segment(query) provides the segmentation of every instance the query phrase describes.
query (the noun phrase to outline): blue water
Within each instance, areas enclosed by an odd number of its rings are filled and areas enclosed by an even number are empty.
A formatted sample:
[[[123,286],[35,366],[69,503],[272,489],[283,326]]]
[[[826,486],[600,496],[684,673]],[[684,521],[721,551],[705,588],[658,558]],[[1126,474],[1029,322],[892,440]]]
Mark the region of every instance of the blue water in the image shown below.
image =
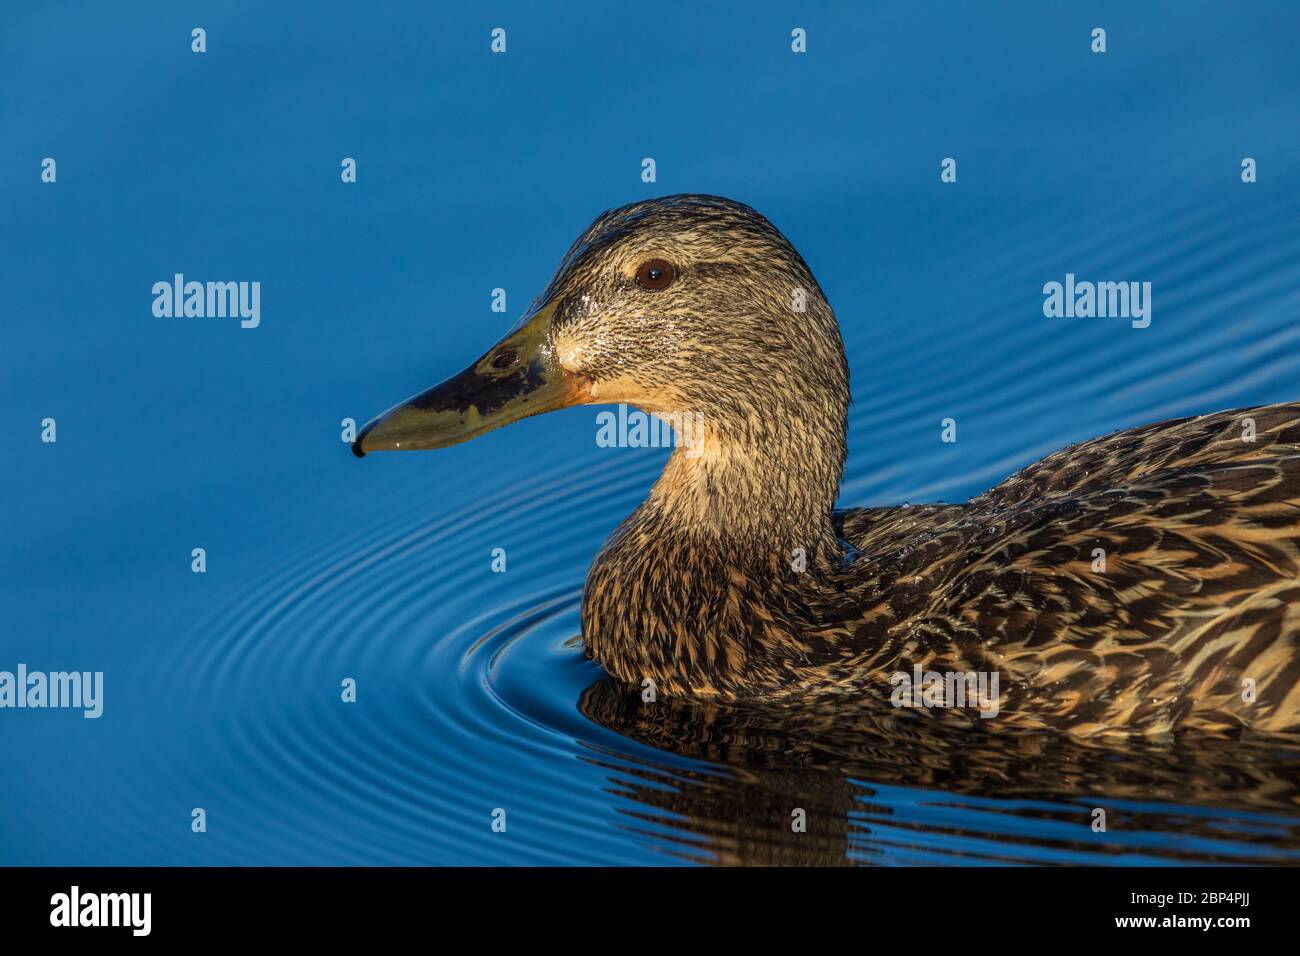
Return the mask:
[[[1062,742],[900,736],[887,728],[752,727],[746,716],[664,705],[648,727],[580,656],[578,606],[586,567],[604,538],[645,495],[665,457],[661,450],[597,448],[592,407],[530,420],[444,452],[352,458],[339,431],[458,370],[496,340],[544,285],[569,242],[602,209],[652,195],[709,191],[751,203],[781,227],[809,262],[841,319],[855,392],[843,505],[963,500],[1065,443],[1152,420],[1300,397],[1300,65],[1294,4],[1176,2],[1139,4],[828,4],[797,13],[788,5],[496,4],[490,14],[411,3],[181,6],[172,3],[4,5],[0,10],[0,400],[7,461],[0,475],[0,669],[104,671],[104,716],[54,710],[0,710],[0,864],[360,864],[1162,862],[1293,860],[1300,856],[1300,755],[1269,744],[1167,744],[1109,752]],[[1041,286],[1066,275],[1153,283],[1153,323],[1043,318]],[[193,279],[261,281],[261,322],[153,317],[151,285],[180,272]],[[808,833],[791,836],[791,808],[808,811]],[[1107,28],[1108,52],[1089,52],[1092,27]],[[357,158],[358,183],[340,182],[342,157]],[[488,52],[495,26],[507,28],[507,54]],[[958,182],[940,183],[942,158],[957,158]],[[957,444],[937,440],[945,417],[959,423]],[[808,53],[789,51],[794,26],[807,29]],[[1258,183],[1241,182],[1242,157],[1257,159]],[[507,289],[508,315],[489,310],[495,287]],[[194,26],[207,29],[207,53],[190,52]],[[57,159],[57,182],[41,183],[42,158]],[[506,549],[508,572],[491,572],[492,549]],[[657,160],[657,183],[640,181],[645,156]],[[44,418],[57,420],[57,443],[40,441]],[[340,701],[342,679],[357,681],[356,703]],[[202,547],[208,571],[191,573],[191,549]],[[206,810],[207,832],[191,832],[193,809]]]

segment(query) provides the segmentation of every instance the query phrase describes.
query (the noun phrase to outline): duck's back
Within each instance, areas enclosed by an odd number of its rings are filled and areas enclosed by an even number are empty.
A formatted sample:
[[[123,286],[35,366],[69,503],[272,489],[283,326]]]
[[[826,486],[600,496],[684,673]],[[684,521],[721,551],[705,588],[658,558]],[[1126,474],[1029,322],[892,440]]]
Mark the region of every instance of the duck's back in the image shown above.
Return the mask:
[[[842,578],[843,591],[826,600],[826,636],[853,650],[845,666],[878,680],[900,670],[999,673],[1003,720],[1086,733],[1109,731],[1156,733],[1184,727],[1300,732],[1300,403],[1218,413],[1120,432],[1065,449],[1023,470],[969,503],[838,512],[839,531],[862,553]]]

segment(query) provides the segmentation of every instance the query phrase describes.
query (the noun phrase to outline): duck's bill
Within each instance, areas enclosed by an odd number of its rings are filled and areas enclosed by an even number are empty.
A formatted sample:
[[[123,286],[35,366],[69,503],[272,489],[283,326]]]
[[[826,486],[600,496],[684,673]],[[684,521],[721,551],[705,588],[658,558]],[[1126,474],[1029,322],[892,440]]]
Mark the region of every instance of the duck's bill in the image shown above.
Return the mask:
[[[518,327],[472,365],[453,377],[384,412],[364,426],[351,446],[358,458],[373,451],[435,449],[458,444],[502,426],[533,415],[586,402],[589,397],[587,381],[560,366],[548,344],[553,308],[547,307]]]

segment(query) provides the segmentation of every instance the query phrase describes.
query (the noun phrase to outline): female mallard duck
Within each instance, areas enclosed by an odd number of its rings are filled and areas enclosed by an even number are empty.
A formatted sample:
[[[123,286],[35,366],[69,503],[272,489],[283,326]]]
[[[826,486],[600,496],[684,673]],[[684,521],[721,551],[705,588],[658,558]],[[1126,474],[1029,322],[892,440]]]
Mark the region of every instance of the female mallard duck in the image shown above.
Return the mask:
[[[967,504],[833,511],[845,456],[849,377],[835,316],[804,260],[777,229],[748,206],[713,196],[680,195],[636,203],[601,215],[567,252],[553,281],[508,336],[462,373],[371,420],[353,444],[354,453],[446,447],[530,415],[582,403],[627,403],[661,416],[699,422],[692,446],[676,448],[646,500],[604,545],[587,575],[581,624],[587,653],[618,679],[675,696],[816,706],[898,698],[899,674],[984,675],[998,679],[997,717],[1012,726],[1076,732],[1160,733],[1180,728],[1300,731],[1300,404],[1276,405],[1149,425],[1073,446],[1025,469]],[[1254,441],[1243,439],[1244,418],[1253,419]]]

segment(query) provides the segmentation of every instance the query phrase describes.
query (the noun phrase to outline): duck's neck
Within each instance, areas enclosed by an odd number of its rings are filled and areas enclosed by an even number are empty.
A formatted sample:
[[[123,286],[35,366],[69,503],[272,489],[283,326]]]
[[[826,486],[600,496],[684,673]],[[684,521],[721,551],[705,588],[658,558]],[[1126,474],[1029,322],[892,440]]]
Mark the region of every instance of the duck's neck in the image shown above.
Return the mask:
[[[677,695],[728,696],[777,679],[784,663],[807,656],[802,632],[812,623],[803,598],[809,578],[823,573],[837,557],[837,541],[831,518],[844,456],[843,431],[770,427],[736,431],[704,429],[700,444],[676,449],[645,503],[623,524],[596,559],[588,579],[583,611],[584,636],[590,655],[618,678],[639,684],[652,679],[660,692]]]
[[[718,542],[734,562],[766,565],[773,554],[795,561],[797,549],[810,559],[825,555],[836,546],[831,517],[843,464],[843,441],[815,431],[793,427],[778,435],[767,431],[744,437],[704,428],[693,444],[675,449],[644,505],[657,514],[659,527],[683,542]]]

